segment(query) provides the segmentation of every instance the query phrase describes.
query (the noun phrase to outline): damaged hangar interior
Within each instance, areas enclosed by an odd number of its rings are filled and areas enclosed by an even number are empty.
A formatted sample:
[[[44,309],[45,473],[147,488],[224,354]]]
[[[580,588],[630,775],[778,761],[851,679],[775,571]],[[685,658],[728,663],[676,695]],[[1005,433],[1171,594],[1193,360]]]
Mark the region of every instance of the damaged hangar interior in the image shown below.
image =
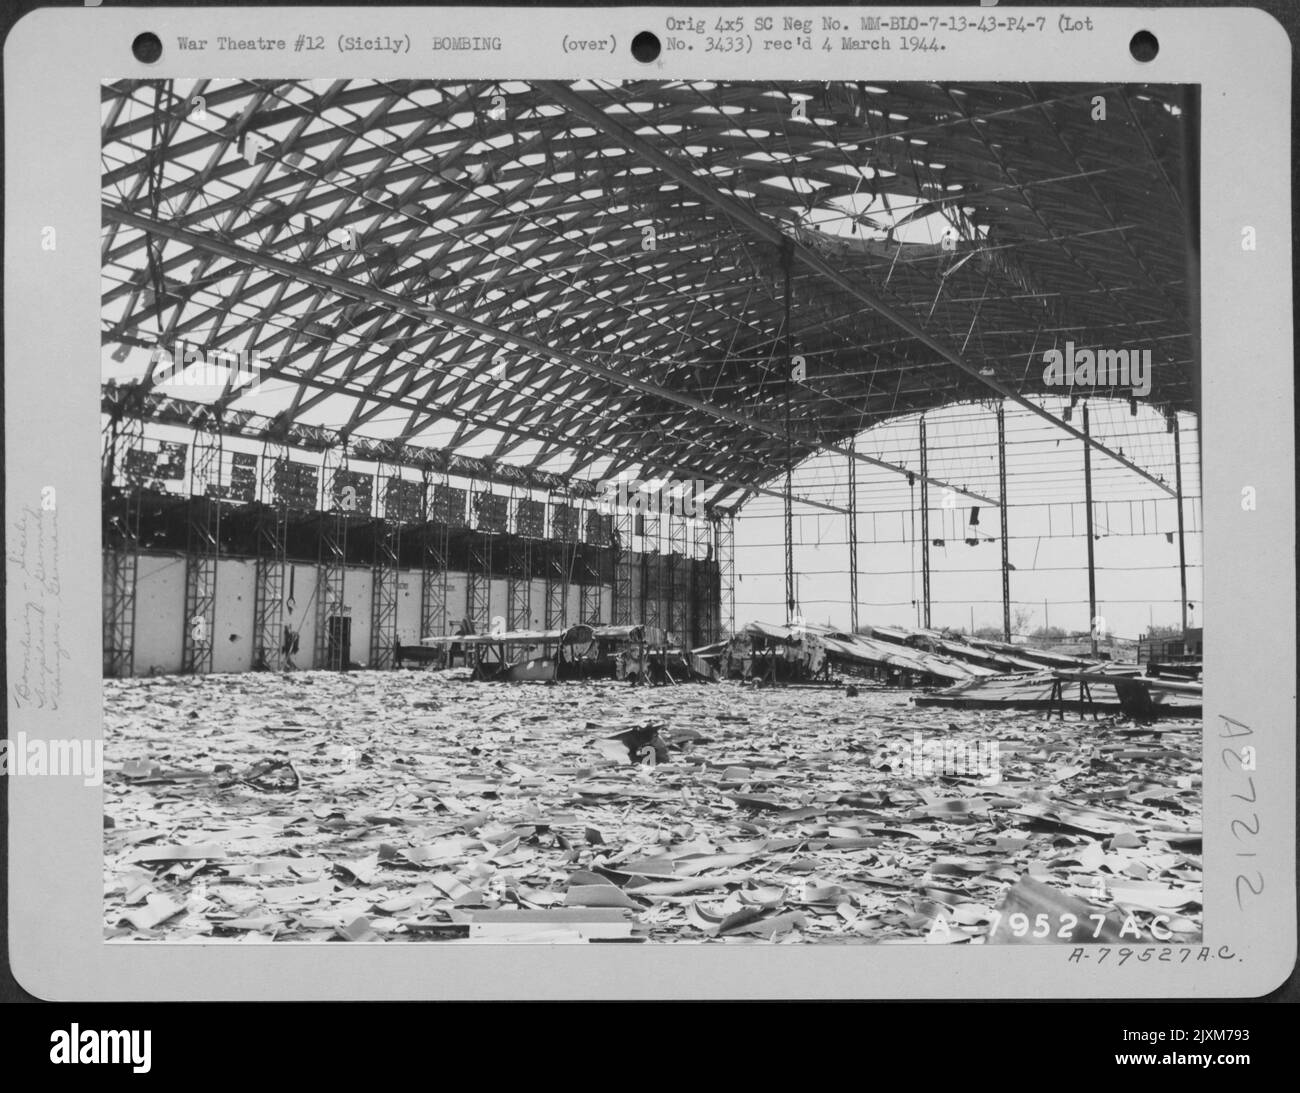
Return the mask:
[[[1201,613],[1196,89],[1137,85],[268,80],[107,81],[102,98],[103,661],[107,754],[104,929],[116,940],[1002,943],[1045,905],[1105,917],[1101,935],[1199,937]]]

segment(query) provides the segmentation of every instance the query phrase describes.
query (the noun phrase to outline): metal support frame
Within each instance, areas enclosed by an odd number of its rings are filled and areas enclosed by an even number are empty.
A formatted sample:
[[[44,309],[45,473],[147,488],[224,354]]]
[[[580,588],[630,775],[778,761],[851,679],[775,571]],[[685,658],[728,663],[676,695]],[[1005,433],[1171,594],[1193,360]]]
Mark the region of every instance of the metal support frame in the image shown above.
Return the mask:
[[[632,513],[623,508],[615,509],[613,517],[614,530],[613,593],[613,625],[632,625],[637,621],[634,617],[633,588],[633,576],[634,566],[632,546],[634,523]]]
[[[207,674],[213,670],[216,602],[222,507],[221,498],[221,435],[197,430],[191,446],[191,489],[186,508],[187,528],[184,611],[182,622],[182,653],[181,672],[189,674]]]
[[[137,418],[114,418],[108,427],[103,456],[102,482],[106,493],[117,484],[119,492],[112,501],[102,549],[106,593],[103,614],[103,675],[109,678],[126,678],[134,673],[134,635],[136,611],[142,499],[142,484],[132,482],[126,477],[127,452],[140,447],[143,440],[143,421]]]
[[[783,235],[780,252],[783,283],[782,303],[783,307],[782,344],[785,369],[784,396],[783,400],[785,453],[783,493],[783,530],[786,625],[793,625],[799,613],[794,567],[793,544],[792,487],[793,454],[791,424],[791,391],[793,380],[791,321],[793,241]]]
[[[691,577],[691,561],[688,549],[688,530],[685,516],[671,510],[666,517],[669,534],[668,572],[667,579],[669,600],[668,617],[668,628],[673,632],[681,649],[686,649],[691,644],[691,625],[695,613],[693,599],[695,589]]]
[[[466,615],[476,633],[484,633],[491,629],[490,606],[490,595],[492,538],[488,533],[472,531],[467,542]]]
[[[678,605],[678,590],[676,584],[678,565],[674,553],[674,519],[671,511],[662,515],[661,521],[668,526],[667,547],[660,564],[660,575],[662,583],[662,624],[666,632],[683,644],[686,640],[676,625]]]
[[[377,464],[373,494],[374,516],[374,559],[372,569],[370,652],[369,662],[372,668],[388,669],[394,666],[397,637],[397,614],[401,523],[390,519],[387,510],[387,493],[383,462]]]
[[[1009,541],[1008,518],[1004,403],[1000,401],[996,409],[999,483],[1000,509],[1001,571],[1003,619],[1003,641],[1011,642],[1010,588],[1009,583]]]
[[[1064,722],[1066,702],[1065,690],[1069,682],[1056,677],[1051,688],[1047,716],[1049,721],[1054,713]],[[1097,706],[1091,692],[1088,681],[1079,679],[1079,705],[1080,721],[1084,720],[1087,714],[1091,713],[1094,721],[1099,719]]]
[[[593,569],[584,556],[580,563],[580,621],[588,625],[598,625],[602,624],[603,598],[603,586],[599,569]]]
[[[662,529],[657,497],[650,499],[644,515],[641,562],[641,623],[648,627],[663,628],[667,622],[663,610],[664,588],[663,576]]]
[[[507,630],[531,629],[532,540],[518,534],[518,526],[516,522],[516,534],[508,538],[508,554],[506,571],[507,581]],[[507,650],[512,659],[521,659],[528,650],[520,645]]]
[[[927,629],[931,627],[930,538],[929,527],[929,513],[927,469],[928,465],[926,422],[923,414],[919,419],[920,453],[920,492],[922,583],[922,626]]]
[[[1177,530],[1179,558],[1181,625],[1185,643],[1188,628],[1187,615],[1188,609],[1185,540],[1184,505],[1180,433],[1180,429],[1177,412],[1173,410],[1171,414],[1174,445],[1176,502],[1177,512]]]
[[[573,540],[574,527],[570,525],[563,536],[556,536],[553,523],[550,540],[547,544],[547,562],[545,574],[545,591],[544,628],[548,630],[567,627],[570,572],[575,564],[576,550]],[[547,497],[546,512],[553,512],[553,499]],[[563,502],[567,506],[572,506],[574,500],[566,495]]]
[[[261,485],[261,500],[257,520],[257,555],[255,565],[253,667],[259,670],[280,670],[286,667],[283,644],[286,615],[287,541],[289,510],[287,500],[276,492],[277,467],[288,462],[288,447],[267,440],[263,447]]]
[[[849,567],[850,587],[850,616],[851,632],[857,634],[859,627],[859,572],[858,552],[859,548],[856,461],[852,458],[847,460],[849,498],[847,519],[848,525]],[[850,451],[856,451],[856,436],[849,441]]]
[[[1095,570],[1091,462],[1091,444],[1084,443],[1084,473],[1086,520],[1087,560],[1089,607],[1089,624],[1092,656],[1096,658],[1098,650],[1096,621],[1097,616]],[[1082,411],[1082,423],[1085,440],[1089,437],[1089,408],[1086,399]]]
[[[347,616],[345,596],[346,586],[346,544],[348,527],[347,516],[342,505],[337,499],[340,491],[335,487],[338,473],[347,469],[346,452],[332,447],[325,452],[321,485],[322,493],[317,582],[317,622],[315,667],[342,672],[348,668],[344,658],[337,650],[331,651],[329,618]]]
[[[691,586],[691,646],[709,645],[717,641],[717,627],[716,602],[713,592],[715,586],[712,578],[714,555],[711,524],[702,518],[696,517],[691,521],[692,545],[690,564]]]
[[[783,540],[786,616],[786,625],[793,625],[798,611],[798,602],[794,569],[793,538],[793,522],[791,497],[792,469],[787,459],[784,477],[783,500]]]
[[[466,608],[466,615],[476,633],[486,633],[491,629],[490,600],[493,534],[474,528],[467,537]],[[471,482],[470,496],[472,504],[478,492]]]
[[[427,471],[424,475],[422,498],[421,557],[421,604],[420,631],[422,637],[446,635],[448,631],[448,564],[450,528],[449,523],[429,521],[431,485]],[[443,484],[448,485],[447,476],[443,475]]]
[[[555,545],[551,544],[549,548],[545,580],[545,600],[543,625],[545,629],[564,629],[567,625],[567,547],[562,544],[557,551]]]
[[[719,567],[720,603],[720,619],[726,636],[732,636],[736,633],[734,546],[735,516],[718,514],[714,519],[715,556]]]
[[[573,548],[576,560],[580,585],[580,622],[589,625],[599,625],[602,621],[603,594],[602,579],[602,554],[598,551],[595,556],[596,560],[595,568],[592,567],[588,550],[579,545],[580,538],[579,529],[585,526],[583,520],[586,511],[578,504],[575,522],[575,539]]]

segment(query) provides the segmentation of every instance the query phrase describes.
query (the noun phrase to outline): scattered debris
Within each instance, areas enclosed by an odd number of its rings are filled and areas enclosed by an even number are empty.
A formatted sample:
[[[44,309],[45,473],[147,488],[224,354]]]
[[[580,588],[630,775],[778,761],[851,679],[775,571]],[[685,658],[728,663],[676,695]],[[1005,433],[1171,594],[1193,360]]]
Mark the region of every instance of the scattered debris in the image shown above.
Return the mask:
[[[238,774],[231,774],[229,769],[214,771],[214,778],[219,785],[243,784],[265,792],[293,792],[299,788],[300,782],[298,775],[291,762],[273,759],[264,759]]]
[[[546,687],[467,682],[446,672],[304,672],[106,681],[105,931],[113,939],[475,944],[479,942],[793,944],[832,942],[1001,943],[1007,916],[1089,912],[1150,933],[1158,915],[1175,943],[1198,940],[1202,926],[1200,722],[1180,718],[1144,725],[1120,718],[1048,720],[1043,713],[914,706],[911,693],[863,686],[850,704],[841,690],[736,686],[631,688],[613,679]],[[996,782],[946,760],[955,743],[998,757]],[[934,744],[934,763],[899,762],[918,736]],[[248,767],[247,755],[275,754]]]
[[[641,762],[652,756],[655,763],[664,763],[669,761],[668,745],[660,735],[659,730],[665,726],[659,722],[648,722],[643,725],[633,727],[610,736],[605,739],[619,742],[627,750],[629,762],[636,763]]]

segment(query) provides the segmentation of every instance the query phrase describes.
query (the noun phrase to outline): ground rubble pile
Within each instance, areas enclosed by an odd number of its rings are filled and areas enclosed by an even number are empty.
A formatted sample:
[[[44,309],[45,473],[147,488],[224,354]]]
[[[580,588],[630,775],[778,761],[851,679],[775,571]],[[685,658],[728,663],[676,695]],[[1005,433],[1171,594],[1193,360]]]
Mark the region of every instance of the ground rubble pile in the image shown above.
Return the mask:
[[[1201,931],[1201,774],[1199,721],[1047,720],[1029,713],[916,708],[907,692],[757,689],[738,686],[636,688],[614,683],[503,686],[436,672],[298,673],[106,680],[105,932],[113,940],[410,942],[980,943],[1035,940],[1006,920],[1043,906],[1085,908],[1152,939],[1191,944]]]

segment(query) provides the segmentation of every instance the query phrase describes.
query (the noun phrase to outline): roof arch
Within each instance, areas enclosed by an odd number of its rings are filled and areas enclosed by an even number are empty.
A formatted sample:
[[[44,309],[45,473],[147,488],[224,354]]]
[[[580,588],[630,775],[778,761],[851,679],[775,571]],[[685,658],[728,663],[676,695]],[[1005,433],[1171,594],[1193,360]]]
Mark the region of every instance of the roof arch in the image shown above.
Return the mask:
[[[262,365],[255,392],[232,383],[208,401],[211,412],[258,414],[276,427],[327,425],[349,438],[429,448],[579,481],[633,472],[716,482],[715,499],[757,483],[892,416],[984,396],[1033,401],[1044,392],[1042,353],[1066,344],[1152,351],[1150,403],[1171,412],[1196,408],[1195,102],[1185,88],[1125,85],[631,82],[202,81],[117,81],[103,87],[103,333],[106,381],[157,404],[157,346],[245,352]],[[1107,121],[1094,120],[1097,97],[1107,103]]]

